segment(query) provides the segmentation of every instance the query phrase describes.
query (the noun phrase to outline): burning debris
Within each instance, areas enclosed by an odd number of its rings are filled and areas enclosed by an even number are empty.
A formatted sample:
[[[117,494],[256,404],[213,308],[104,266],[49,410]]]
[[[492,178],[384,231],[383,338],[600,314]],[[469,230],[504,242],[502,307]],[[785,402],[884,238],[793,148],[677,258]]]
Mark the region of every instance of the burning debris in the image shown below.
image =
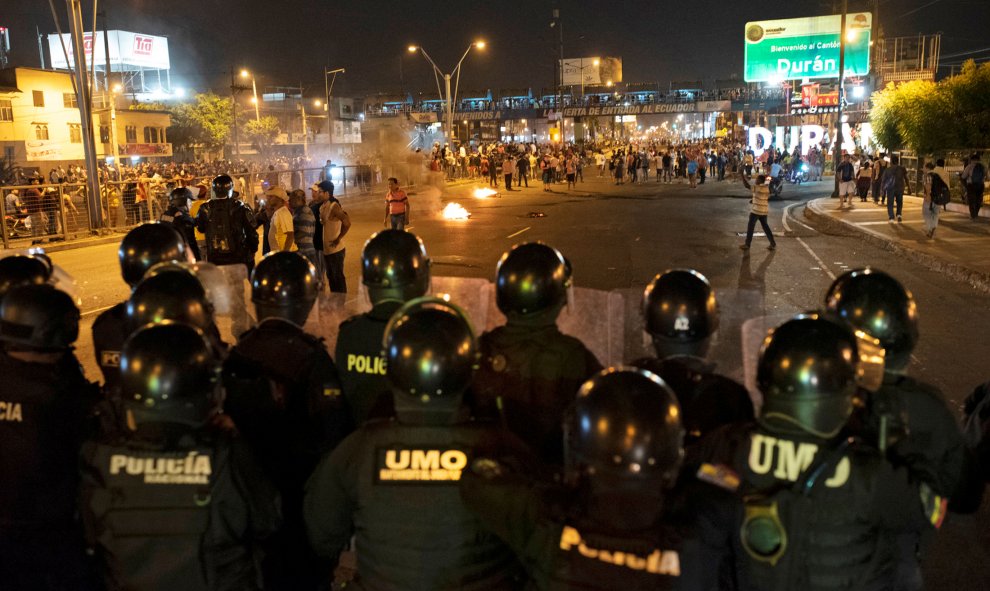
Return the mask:
[[[487,198],[500,196],[498,192],[490,188],[484,187],[480,187],[475,189],[474,189],[472,194],[474,198],[481,199],[487,199]]]
[[[442,212],[442,218],[449,220],[468,220],[472,215],[461,205],[455,202],[451,202],[445,206]]]

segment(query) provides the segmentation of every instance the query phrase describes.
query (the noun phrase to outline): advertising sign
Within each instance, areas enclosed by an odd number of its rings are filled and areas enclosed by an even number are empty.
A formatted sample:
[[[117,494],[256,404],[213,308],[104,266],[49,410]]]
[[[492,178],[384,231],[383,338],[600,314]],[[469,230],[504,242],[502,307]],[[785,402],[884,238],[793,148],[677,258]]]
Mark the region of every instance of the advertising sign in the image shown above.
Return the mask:
[[[156,144],[146,143],[128,143],[126,144],[118,144],[118,154],[121,156],[148,156],[169,157],[173,156],[172,149],[171,143],[160,143]]]
[[[817,17],[750,22],[745,26],[744,78],[746,82],[759,82],[778,83],[786,80],[815,79],[837,79],[839,75],[839,62],[841,14]],[[853,13],[846,16],[845,73],[847,77],[866,76],[869,72],[872,13]]]
[[[106,31],[109,48],[111,68],[118,71],[131,71],[135,69],[170,69],[167,37],[163,37],[117,30]],[[70,35],[63,33],[61,42],[58,34],[49,34],[48,39],[52,67],[56,69],[74,69],[74,58]],[[92,64],[94,59],[98,69],[105,67],[106,57],[104,38],[104,31],[97,31],[95,36],[91,33],[84,33],[84,46],[87,65]],[[62,40],[65,45],[65,52],[63,52]],[[66,51],[70,62],[66,62]]]
[[[562,70],[562,84],[566,86],[599,85],[610,83],[617,83],[622,81],[622,63],[621,58],[609,57],[587,57],[585,58],[575,58],[560,60],[560,66]]]
[[[81,160],[85,158],[82,143],[77,143],[65,142],[57,140],[25,140],[26,161],[33,161]]]

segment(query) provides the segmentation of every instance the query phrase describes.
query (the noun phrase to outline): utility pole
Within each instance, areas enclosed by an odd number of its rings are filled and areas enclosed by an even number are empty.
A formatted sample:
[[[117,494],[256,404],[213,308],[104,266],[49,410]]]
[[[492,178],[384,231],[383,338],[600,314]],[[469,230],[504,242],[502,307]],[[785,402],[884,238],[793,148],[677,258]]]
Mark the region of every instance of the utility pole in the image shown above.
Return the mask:
[[[308,150],[308,135],[307,131],[306,118],[305,103],[301,100],[300,104],[302,119],[302,129],[304,148],[304,157],[308,159],[309,155]]]
[[[327,158],[332,159],[331,153],[332,151],[332,118],[331,95],[337,73],[346,73],[345,68],[339,68],[331,70],[326,66],[324,69],[325,93],[325,108],[327,116]],[[334,76],[329,80],[326,78],[332,74]]]
[[[40,62],[40,67],[43,71],[46,67],[45,64],[45,60],[43,46],[43,37],[40,32],[40,28],[36,26],[36,30]]]
[[[839,68],[839,82],[838,86],[839,96],[838,107],[836,117],[836,140],[833,149],[834,188],[832,198],[839,197],[839,176],[837,171],[842,155],[842,146],[844,142],[843,126],[842,122],[844,94],[845,55],[846,41],[846,16],[848,9],[848,0],[843,0],[840,24],[840,45]]]
[[[231,105],[232,117],[233,137],[235,158],[240,159],[237,116],[236,109],[237,105],[236,100],[236,90],[239,88],[235,85],[234,70],[232,64],[230,68],[231,82]]]
[[[70,34],[73,49],[75,64],[74,74],[76,81],[77,102],[80,113],[80,120],[87,175],[88,204],[91,226],[95,231],[103,226],[102,206],[93,129],[92,97],[87,79],[87,70],[85,62],[85,53],[83,31],[81,0],[66,0],[69,18]]]
[[[103,39],[105,55],[105,81],[104,90],[107,104],[110,110],[109,140],[111,147],[111,151],[115,168],[119,171],[119,154],[118,145],[116,139],[116,122],[115,99],[112,89],[111,82],[111,67],[108,34],[109,29],[107,20],[106,11],[99,13],[103,18]]]

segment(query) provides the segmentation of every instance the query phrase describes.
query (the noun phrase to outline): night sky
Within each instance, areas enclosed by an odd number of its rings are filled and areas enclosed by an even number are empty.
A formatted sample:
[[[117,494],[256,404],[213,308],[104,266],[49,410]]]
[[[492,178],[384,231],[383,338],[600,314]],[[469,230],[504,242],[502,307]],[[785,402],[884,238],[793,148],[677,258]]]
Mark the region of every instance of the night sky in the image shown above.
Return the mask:
[[[212,86],[222,91],[230,68],[246,67],[256,74],[259,88],[280,85],[305,86],[309,97],[323,94],[322,66],[348,69],[335,85],[334,95],[393,92],[403,89],[436,94],[430,66],[422,57],[406,52],[408,44],[422,44],[442,69],[451,69],[471,40],[484,39],[489,47],[468,57],[463,68],[461,90],[551,87],[557,47],[555,29],[550,28],[552,4],[549,0],[462,1],[286,0],[100,0],[99,8],[108,12],[109,28],[169,36],[173,84],[200,91]],[[622,57],[625,82],[661,82],[741,76],[744,25],[745,21],[831,14],[837,2],[816,0],[696,0],[692,2],[661,0],[564,0],[561,7],[565,58],[600,55]],[[990,0],[880,0],[880,22],[889,36],[944,32],[942,55],[990,48]],[[39,66],[35,25],[45,34],[55,31],[48,3],[41,0],[7,0],[0,12],[0,26],[10,27],[13,65]],[[873,2],[851,0],[850,11],[869,8]],[[65,1],[54,0],[65,28]],[[964,57],[943,57],[943,62],[960,62]],[[82,0],[86,11],[92,11],[92,0]],[[966,57],[990,58],[990,51]],[[91,13],[85,16],[87,31],[91,26]]]

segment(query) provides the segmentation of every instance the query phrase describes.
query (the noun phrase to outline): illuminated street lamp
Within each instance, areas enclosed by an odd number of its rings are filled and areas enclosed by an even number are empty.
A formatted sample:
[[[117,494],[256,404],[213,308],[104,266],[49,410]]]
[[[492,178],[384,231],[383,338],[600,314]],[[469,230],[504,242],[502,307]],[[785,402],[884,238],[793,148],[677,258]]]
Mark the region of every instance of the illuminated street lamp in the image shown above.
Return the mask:
[[[259,104],[256,85],[256,81],[253,75],[251,75],[249,71],[243,68],[240,72],[240,77],[246,79],[250,76],[252,83],[252,89],[253,95],[251,102],[255,107],[256,121],[260,121],[260,115]]]
[[[484,49],[487,42],[479,40],[474,42],[469,45],[453,70],[449,74],[442,72],[422,46],[411,45],[407,48],[410,53],[420,52],[433,68],[438,90],[441,100],[445,102],[446,108],[446,131],[448,142],[453,138],[453,104],[456,100],[459,84],[461,65],[473,48]],[[443,77],[445,84],[445,93],[440,90],[439,77]],[[452,96],[451,92],[451,79],[456,73],[456,79]]]

